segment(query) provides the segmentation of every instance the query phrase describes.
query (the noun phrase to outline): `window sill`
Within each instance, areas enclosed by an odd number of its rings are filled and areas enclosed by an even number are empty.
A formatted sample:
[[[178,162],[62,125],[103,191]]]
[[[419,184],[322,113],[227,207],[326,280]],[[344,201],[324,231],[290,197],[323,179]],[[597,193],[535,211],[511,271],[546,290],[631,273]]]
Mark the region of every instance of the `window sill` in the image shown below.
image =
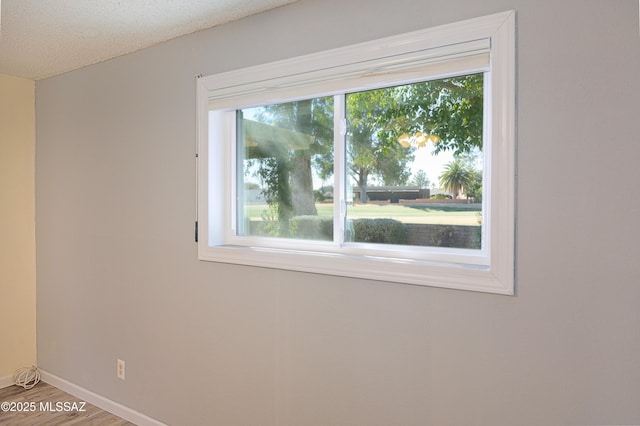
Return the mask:
[[[419,260],[396,259],[387,257],[369,256],[282,249],[224,245],[205,248],[198,253],[200,260],[303,272],[406,284],[465,290],[507,295],[513,295],[513,289],[504,285],[505,279],[496,271],[488,267]]]

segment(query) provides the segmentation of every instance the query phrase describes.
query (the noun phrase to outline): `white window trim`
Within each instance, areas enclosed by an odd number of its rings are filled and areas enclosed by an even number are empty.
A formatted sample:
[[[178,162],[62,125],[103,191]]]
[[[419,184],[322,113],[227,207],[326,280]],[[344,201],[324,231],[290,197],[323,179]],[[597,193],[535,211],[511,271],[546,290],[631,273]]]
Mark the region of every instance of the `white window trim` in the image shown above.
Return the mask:
[[[198,143],[198,257],[203,260],[421,285],[512,295],[514,291],[515,255],[515,12],[510,11],[309,55],[197,79]],[[488,82],[485,86],[490,92],[490,126],[487,136],[490,140],[485,151],[485,196],[491,216],[485,224],[487,267],[455,263],[452,256],[444,257],[452,261],[409,259],[387,255],[383,257],[318,249],[306,241],[303,250],[284,245],[280,248],[232,245],[230,214],[223,206],[232,206],[232,194],[224,184],[234,168],[230,144],[216,143],[218,136],[210,132],[209,113],[210,108],[232,110],[250,100],[254,105],[305,98],[300,91],[312,78],[313,96],[329,95],[353,87],[348,72],[353,71],[359,83],[357,89],[365,89],[390,80],[381,76],[399,63],[408,69],[401,82],[423,79],[426,66],[431,79],[447,77],[448,67],[439,68],[442,61],[431,64],[429,54],[437,58],[448,57],[455,61],[466,61],[465,69],[482,69],[481,64],[476,65],[474,52],[482,50],[490,45]],[[225,135],[231,134],[233,125],[227,113],[220,113],[217,127]],[[340,80],[345,87],[336,86],[336,70],[343,76]],[[363,85],[363,72],[370,79]],[[224,190],[210,191],[214,186]]]

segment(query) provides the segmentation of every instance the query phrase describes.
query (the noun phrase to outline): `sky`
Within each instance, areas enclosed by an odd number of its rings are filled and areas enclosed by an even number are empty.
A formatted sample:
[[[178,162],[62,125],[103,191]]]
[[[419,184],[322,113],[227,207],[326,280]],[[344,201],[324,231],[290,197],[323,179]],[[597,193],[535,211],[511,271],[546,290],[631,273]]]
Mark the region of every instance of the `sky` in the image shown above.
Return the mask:
[[[442,152],[437,155],[432,155],[431,153],[433,148],[430,145],[425,148],[417,149],[414,154],[415,158],[411,165],[412,177],[418,170],[424,170],[428,177],[430,182],[438,187],[439,177],[445,164],[453,160],[453,151],[446,151]]]

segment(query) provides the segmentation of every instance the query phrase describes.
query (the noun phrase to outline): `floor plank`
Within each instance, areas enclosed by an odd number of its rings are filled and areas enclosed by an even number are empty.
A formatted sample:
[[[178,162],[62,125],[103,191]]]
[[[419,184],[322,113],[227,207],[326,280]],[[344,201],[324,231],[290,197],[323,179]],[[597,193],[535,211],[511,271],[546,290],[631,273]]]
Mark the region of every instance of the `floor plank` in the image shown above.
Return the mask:
[[[106,426],[135,426],[134,424],[85,402],[46,383],[41,382],[33,388],[28,390],[14,385],[0,390],[0,404],[4,403],[0,409],[0,426],[69,426],[73,425]],[[6,403],[10,403],[8,409],[24,408],[27,412],[7,411]]]

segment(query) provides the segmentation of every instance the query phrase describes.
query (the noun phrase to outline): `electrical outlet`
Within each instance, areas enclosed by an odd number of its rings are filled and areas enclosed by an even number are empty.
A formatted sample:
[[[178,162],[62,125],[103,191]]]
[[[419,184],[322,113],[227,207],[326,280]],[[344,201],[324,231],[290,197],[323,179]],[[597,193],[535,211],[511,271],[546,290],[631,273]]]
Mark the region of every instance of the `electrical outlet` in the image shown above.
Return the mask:
[[[125,380],[125,361],[118,359],[117,362],[117,377],[120,379]]]

